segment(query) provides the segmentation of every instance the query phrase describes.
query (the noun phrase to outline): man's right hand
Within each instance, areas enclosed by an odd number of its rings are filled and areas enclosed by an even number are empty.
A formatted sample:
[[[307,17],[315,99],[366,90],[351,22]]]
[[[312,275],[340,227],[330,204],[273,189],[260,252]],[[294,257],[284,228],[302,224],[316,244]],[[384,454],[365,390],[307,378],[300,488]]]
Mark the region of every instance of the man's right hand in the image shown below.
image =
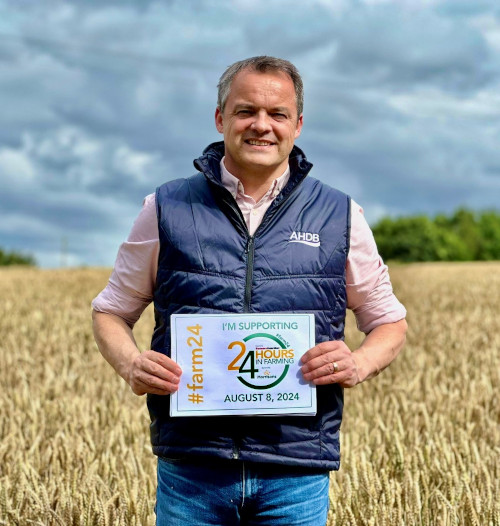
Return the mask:
[[[101,353],[117,372],[130,386],[133,392],[138,395],[143,395],[147,393],[162,395],[168,395],[177,391],[182,371],[179,365],[170,358],[156,351],[148,350],[140,353],[135,341],[132,330],[125,320],[113,314],[98,312],[93,310],[93,328],[96,342]]]
[[[163,354],[152,350],[147,350],[136,356],[133,360],[130,366],[127,380],[133,392],[137,395],[143,395],[147,393],[161,395],[168,395],[177,391],[182,371],[179,365],[170,358]]]

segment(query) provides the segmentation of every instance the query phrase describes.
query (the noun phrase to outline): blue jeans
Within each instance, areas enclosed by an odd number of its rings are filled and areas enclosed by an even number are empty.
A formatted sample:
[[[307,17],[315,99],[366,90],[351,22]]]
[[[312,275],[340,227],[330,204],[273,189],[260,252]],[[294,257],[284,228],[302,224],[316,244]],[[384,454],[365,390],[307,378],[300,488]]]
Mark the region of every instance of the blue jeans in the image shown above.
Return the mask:
[[[157,473],[158,479],[156,508],[157,526],[203,526],[212,525],[223,526],[252,525],[287,526],[322,526],[326,524],[329,501],[329,471],[308,471],[301,468],[215,459],[211,460],[168,460],[159,458]]]

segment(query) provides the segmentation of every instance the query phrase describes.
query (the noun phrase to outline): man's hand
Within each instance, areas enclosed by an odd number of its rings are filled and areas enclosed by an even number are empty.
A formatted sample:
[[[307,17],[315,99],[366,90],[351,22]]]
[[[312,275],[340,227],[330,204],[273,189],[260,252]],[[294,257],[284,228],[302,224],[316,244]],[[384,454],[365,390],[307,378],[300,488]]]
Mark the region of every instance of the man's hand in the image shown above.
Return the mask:
[[[179,365],[170,358],[158,352],[152,350],[148,350],[136,356],[130,366],[127,380],[133,392],[138,395],[142,395],[147,393],[161,395],[168,395],[177,391],[182,371]]]
[[[133,392],[139,396],[147,393],[163,395],[168,395],[178,390],[179,379],[182,372],[180,366],[170,358],[156,351],[148,350],[141,353],[137,347],[131,327],[121,317],[111,314],[93,311],[93,326],[95,338],[99,349],[104,357],[130,386]]]
[[[321,343],[310,349],[302,356],[301,361],[303,365],[301,369],[305,380],[309,381],[317,385],[322,385],[334,383],[338,383],[343,387],[353,387],[361,381],[358,372],[358,366],[356,362],[354,354],[344,342],[340,341],[330,341]]]
[[[406,320],[402,319],[397,322],[379,325],[370,332],[363,341],[359,348],[352,352],[343,341],[335,341],[323,342],[308,350],[301,359],[304,379],[318,385],[337,383],[343,387],[352,387],[379,374],[383,370],[396,358],[404,345],[407,328]]]

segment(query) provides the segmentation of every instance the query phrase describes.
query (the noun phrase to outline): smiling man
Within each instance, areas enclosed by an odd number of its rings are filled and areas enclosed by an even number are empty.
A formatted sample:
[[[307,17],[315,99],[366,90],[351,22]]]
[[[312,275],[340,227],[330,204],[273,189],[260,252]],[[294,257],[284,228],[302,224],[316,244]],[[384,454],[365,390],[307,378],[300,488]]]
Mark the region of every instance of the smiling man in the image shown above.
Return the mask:
[[[343,390],[375,376],[392,362],[403,346],[406,332],[405,309],[393,294],[386,266],[379,257],[373,237],[359,206],[346,195],[309,176],[312,165],[294,143],[303,129],[303,84],[297,69],[289,61],[265,56],[239,61],[228,68],[220,78],[215,124],[225,141],[209,145],[195,163],[197,175],[164,183],[146,199],[127,241],[121,247],[108,285],[93,302],[94,333],[101,353],[138,395],[148,394],[153,452],[158,456],[157,525],[292,525],[317,526],[327,522],[329,471],[340,468],[339,434],[343,408]],[[317,386],[317,411],[315,415],[195,417],[170,417],[170,395],[177,391],[182,370],[170,357],[170,322],[172,314],[267,313],[314,312],[316,344],[302,356],[301,379]],[[150,350],[138,351],[131,329],[151,300],[155,304],[156,324]],[[343,341],[346,307],[353,310],[360,330],[367,335],[359,348],[351,350]]]
[[[226,169],[242,183],[247,193],[257,201],[267,192],[273,181],[283,174],[288,166],[288,158],[296,138],[300,135],[303,120],[302,113],[298,111],[294,86],[290,76],[278,71],[265,74],[249,70],[243,70],[234,78],[229,95],[222,105],[217,108],[215,116],[217,130],[224,135],[225,157],[224,162]]]

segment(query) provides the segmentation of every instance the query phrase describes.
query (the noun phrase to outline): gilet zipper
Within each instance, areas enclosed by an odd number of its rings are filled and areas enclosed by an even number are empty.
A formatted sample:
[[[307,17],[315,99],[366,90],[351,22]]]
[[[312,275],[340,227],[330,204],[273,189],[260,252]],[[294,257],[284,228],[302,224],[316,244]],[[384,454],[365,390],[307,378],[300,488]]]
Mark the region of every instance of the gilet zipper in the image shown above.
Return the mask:
[[[246,244],[245,253],[247,258],[246,269],[245,287],[244,300],[244,312],[250,312],[251,299],[252,293],[253,274],[254,258],[255,245],[254,242],[254,236],[249,236]]]

